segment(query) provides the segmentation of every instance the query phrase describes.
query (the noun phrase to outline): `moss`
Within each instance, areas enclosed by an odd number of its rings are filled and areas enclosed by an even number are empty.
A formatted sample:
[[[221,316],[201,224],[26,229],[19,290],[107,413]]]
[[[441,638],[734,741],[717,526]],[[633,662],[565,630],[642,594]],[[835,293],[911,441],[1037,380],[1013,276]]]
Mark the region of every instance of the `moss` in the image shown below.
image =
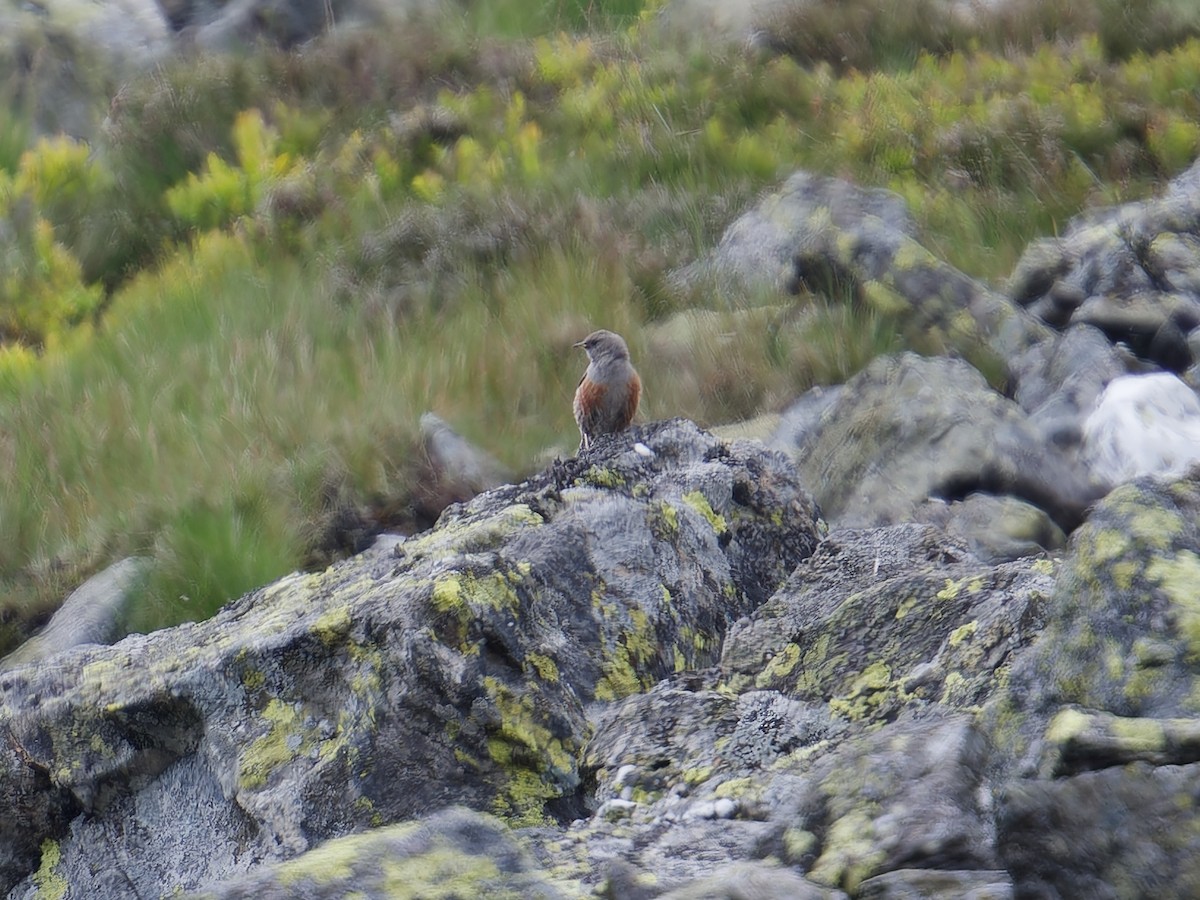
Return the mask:
[[[467,627],[483,613],[515,613],[519,611],[520,601],[514,587],[524,579],[520,565],[507,572],[495,571],[481,576],[460,572],[447,574],[434,583],[431,598],[431,605],[436,612],[449,617],[457,624],[457,633],[452,637],[456,640],[461,640],[467,632]]]
[[[1070,708],[1062,710],[1056,714],[1049,724],[1046,731],[1046,739],[1057,744],[1062,744],[1077,739],[1086,732],[1092,721],[1092,717],[1075,709]]]
[[[881,314],[889,316],[899,316],[910,310],[911,305],[902,294],[877,280],[868,280],[863,285],[863,295],[867,303]]]
[[[354,864],[362,852],[363,839],[358,835],[328,841],[279,867],[277,876],[282,887],[292,887],[303,881],[322,886],[351,879],[354,875]],[[389,827],[389,833],[398,837],[416,832],[419,826],[413,823]]]
[[[962,707],[968,702],[968,696],[970,685],[966,678],[959,672],[951,672],[945,678],[943,684],[943,690],[940,702],[947,705]]]
[[[623,644],[618,644],[606,657],[603,664],[603,674],[597,682],[594,691],[595,698],[602,701],[610,701],[622,698],[642,691],[644,687],[631,662],[629,648]]]
[[[544,518],[524,503],[511,505],[482,520],[452,521],[440,524],[437,528],[403,543],[404,556],[416,559],[432,556],[450,556],[456,553],[467,553],[482,552],[495,547],[521,529],[537,527],[545,523]]]
[[[720,798],[741,799],[759,795],[761,788],[760,783],[756,778],[745,777],[729,779],[717,786],[714,791],[714,796]]]
[[[360,796],[354,801],[353,806],[356,812],[369,821],[371,827],[376,828],[383,826],[385,823],[385,819],[382,813],[376,808],[374,802],[368,797],[364,796]]]
[[[1160,752],[1167,747],[1167,738],[1163,723],[1154,719],[1145,718],[1113,717],[1109,725],[1111,732],[1118,740],[1122,748],[1133,753],[1145,753]]]
[[[659,506],[659,520],[662,525],[662,532],[665,536],[670,537],[678,534],[679,530],[679,525],[678,510],[672,505],[663,500]]]
[[[39,867],[32,877],[33,883],[37,890],[36,897],[40,900],[60,900],[67,895],[68,887],[65,877],[56,871],[61,862],[61,850],[59,845],[55,840],[47,839],[41,843],[41,858]]]
[[[542,680],[552,683],[557,683],[559,680],[559,672],[554,660],[547,656],[537,653],[531,652],[526,654],[526,662],[532,666]]]
[[[712,777],[713,770],[712,766],[703,766],[684,770],[682,774],[683,781],[690,786],[695,786],[701,784]]]
[[[1184,524],[1179,514],[1157,506],[1146,506],[1139,498],[1128,521],[1129,533],[1144,546],[1160,551],[1169,549],[1172,541],[1182,533]]]
[[[807,830],[796,827],[788,827],[783,834],[783,844],[786,863],[802,863],[818,846],[819,842],[815,834]]]
[[[964,585],[962,581],[956,581],[947,577],[946,583],[944,588],[936,594],[937,599],[942,600],[953,600],[958,597]]]
[[[724,517],[715,512],[706,496],[699,489],[683,495],[682,500],[706,518],[716,534],[721,535],[728,531],[728,526]]]
[[[1032,572],[1040,575],[1049,576],[1053,575],[1055,571],[1056,565],[1054,561],[1047,558],[1035,560],[1030,568]]]
[[[685,671],[689,668],[689,663],[683,650],[679,645],[675,645],[672,649],[673,665],[674,674],[678,674]]]
[[[895,615],[895,619],[899,621],[904,619],[918,603],[918,598],[915,596],[910,596],[901,602],[898,606]]]
[[[541,825],[545,821],[544,807],[546,802],[562,795],[562,783],[574,779],[576,766],[573,749],[568,749],[539,718],[532,694],[516,692],[494,677],[484,677],[484,687],[500,718],[500,725],[487,740],[488,755],[505,773],[505,779],[493,801],[493,810],[506,818],[514,825]]]
[[[266,679],[265,673],[260,670],[251,668],[246,668],[243,673],[242,682],[248,692],[256,692],[260,691],[264,688]]]

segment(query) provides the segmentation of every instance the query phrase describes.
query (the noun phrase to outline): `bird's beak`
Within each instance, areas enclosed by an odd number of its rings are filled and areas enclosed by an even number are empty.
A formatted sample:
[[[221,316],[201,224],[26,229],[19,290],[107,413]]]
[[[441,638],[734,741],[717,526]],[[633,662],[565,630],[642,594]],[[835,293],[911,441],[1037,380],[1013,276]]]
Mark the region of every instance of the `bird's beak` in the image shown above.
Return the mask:
[[[583,349],[585,346],[585,340],[580,341],[575,343],[574,342],[573,347]]]

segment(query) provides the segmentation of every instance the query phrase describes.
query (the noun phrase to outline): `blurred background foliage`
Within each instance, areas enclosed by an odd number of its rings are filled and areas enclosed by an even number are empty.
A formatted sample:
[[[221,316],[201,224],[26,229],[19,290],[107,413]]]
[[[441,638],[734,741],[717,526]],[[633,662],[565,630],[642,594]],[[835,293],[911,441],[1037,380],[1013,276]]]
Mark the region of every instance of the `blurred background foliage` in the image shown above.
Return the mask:
[[[930,15],[928,0],[821,0],[777,18],[752,47],[716,48],[660,28],[656,5],[636,1],[544,4],[505,0],[414,26],[338,30],[300,49],[180,56],[114,87],[102,71],[86,77],[105,124],[90,140],[40,135],[15,80],[0,89],[0,434],[0,654],[11,647],[86,575],[129,553],[151,556],[154,571],[126,624],[141,631],[209,615],[226,600],[293,569],[336,558],[340,529],[415,529],[429,524],[412,502],[421,471],[417,419],[431,409],[518,472],[575,449],[569,399],[584,361],[570,344],[596,326],[625,333],[647,384],[645,418],[683,415],[713,425],[779,408],[810,385],[843,381],[877,355],[906,346],[896,323],[832,297],[749,296],[673,287],[670,272],[703,254],[757,195],[799,167],[893,190],[907,200],[930,250],[971,275],[1000,287],[1025,245],[1088,207],[1145,197],[1193,161],[1200,149],[1200,16],[1188,3],[1099,0],[1012,1],[970,21]]]

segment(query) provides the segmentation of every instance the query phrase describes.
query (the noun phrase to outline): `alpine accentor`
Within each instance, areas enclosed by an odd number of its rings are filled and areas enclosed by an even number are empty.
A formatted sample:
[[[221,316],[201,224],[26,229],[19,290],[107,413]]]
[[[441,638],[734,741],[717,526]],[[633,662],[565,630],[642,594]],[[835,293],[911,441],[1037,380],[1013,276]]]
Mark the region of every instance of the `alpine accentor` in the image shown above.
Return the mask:
[[[588,355],[589,363],[581,379],[574,398],[573,412],[581,434],[580,452],[589,450],[598,435],[622,431],[629,425],[638,408],[641,391],[641,381],[630,361],[627,345],[619,335],[606,330],[597,330],[574,346],[583,348]]]

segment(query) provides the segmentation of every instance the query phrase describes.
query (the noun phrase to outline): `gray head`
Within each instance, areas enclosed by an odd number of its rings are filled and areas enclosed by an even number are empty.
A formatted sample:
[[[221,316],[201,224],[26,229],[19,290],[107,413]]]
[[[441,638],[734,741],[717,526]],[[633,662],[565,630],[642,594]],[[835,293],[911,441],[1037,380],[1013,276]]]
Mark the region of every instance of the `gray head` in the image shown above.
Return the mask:
[[[589,335],[582,341],[578,342],[574,346],[582,348],[586,351],[590,361],[600,363],[610,360],[617,361],[630,359],[626,343],[618,334],[605,330],[597,330]]]

